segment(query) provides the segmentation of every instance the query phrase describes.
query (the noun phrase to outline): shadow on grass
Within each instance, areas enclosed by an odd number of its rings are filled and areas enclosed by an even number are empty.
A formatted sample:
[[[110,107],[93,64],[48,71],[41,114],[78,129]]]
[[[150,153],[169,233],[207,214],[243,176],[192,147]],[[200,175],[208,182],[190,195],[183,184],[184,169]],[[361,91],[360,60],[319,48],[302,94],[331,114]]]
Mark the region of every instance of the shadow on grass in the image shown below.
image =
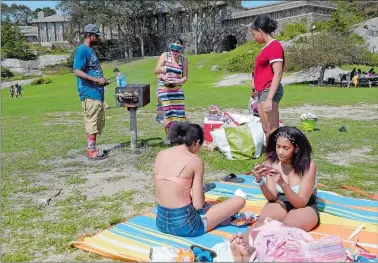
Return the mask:
[[[163,139],[159,137],[153,137],[155,138],[142,139],[138,140],[137,147],[137,148],[146,147],[160,147],[164,146],[163,141]],[[126,141],[118,144],[110,148],[106,149],[103,149],[109,153],[113,150],[123,148],[129,148],[131,144],[131,142],[130,141]]]

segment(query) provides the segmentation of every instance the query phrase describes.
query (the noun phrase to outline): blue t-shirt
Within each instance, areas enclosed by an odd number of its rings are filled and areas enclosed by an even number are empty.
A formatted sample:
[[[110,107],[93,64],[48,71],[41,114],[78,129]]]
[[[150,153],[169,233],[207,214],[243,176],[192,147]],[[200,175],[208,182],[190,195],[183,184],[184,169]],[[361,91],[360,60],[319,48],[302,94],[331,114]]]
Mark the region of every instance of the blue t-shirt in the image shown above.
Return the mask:
[[[121,88],[122,90],[122,88],[126,87],[127,83],[126,79],[124,75],[125,74],[119,73],[116,78],[117,82],[117,87]]]
[[[98,59],[94,51],[90,48],[84,44],[82,44],[75,50],[73,69],[81,70],[86,73],[90,76],[97,78],[103,78],[103,73]],[[77,77],[77,86],[80,99],[82,102],[86,97],[93,100],[97,100],[104,101],[104,87],[90,81],[85,80]]]

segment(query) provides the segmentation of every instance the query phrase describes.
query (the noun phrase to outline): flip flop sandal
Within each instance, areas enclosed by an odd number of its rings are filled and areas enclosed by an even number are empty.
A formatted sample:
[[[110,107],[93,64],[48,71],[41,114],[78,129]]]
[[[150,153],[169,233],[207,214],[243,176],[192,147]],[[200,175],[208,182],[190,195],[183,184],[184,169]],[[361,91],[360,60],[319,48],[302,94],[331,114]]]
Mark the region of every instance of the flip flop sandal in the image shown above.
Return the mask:
[[[190,247],[193,252],[194,256],[195,255],[197,263],[198,262],[210,262],[210,258],[207,257],[210,256],[213,260],[216,256],[217,258],[217,254],[213,251],[204,247],[202,247],[197,245],[193,245]]]
[[[216,187],[215,183],[207,183],[203,185],[203,191],[204,193],[209,191],[215,188]]]
[[[228,175],[221,179],[226,182],[239,183],[244,183],[245,181],[246,180],[242,178],[238,178],[235,174],[232,173]]]

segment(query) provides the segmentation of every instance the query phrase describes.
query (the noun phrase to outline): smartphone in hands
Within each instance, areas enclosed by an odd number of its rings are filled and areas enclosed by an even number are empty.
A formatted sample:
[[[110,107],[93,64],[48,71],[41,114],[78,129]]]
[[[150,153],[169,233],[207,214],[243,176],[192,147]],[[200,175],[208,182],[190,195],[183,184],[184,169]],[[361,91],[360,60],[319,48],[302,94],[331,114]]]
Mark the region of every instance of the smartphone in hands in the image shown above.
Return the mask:
[[[108,78],[110,79],[106,79],[107,83],[107,85],[115,81],[115,79],[113,78]]]
[[[268,174],[270,177],[270,172],[273,168],[273,167],[269,165],[264,165],[263,163],[263,167],[265,168],[265,172],[267,176]]]

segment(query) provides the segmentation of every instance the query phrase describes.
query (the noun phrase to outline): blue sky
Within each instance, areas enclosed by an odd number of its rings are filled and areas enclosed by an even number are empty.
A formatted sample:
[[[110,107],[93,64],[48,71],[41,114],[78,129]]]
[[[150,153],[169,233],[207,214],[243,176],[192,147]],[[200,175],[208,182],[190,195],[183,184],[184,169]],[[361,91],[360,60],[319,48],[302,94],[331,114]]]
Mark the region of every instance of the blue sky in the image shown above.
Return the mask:
[[[14,1],[2,0],[1,2],[6,4],[9,5],[15,4],[20,5],[25,5],[29,7],[30,9],[34,10],[37,8],[49,7],[54,9],[58,1]]]
[[[242,1],[242,5],[245,7],[253,7],[269,4],[276,3],[280,1]]]
[[[2,2],[7,4],[8,5],[14,4],[21,5],[25,5],[34,10],[37,8],[41,8],[46,7],[55,8],[55,7],[58,2],[59,1],[16,1],[2,0]],[[242,5],[245,7],[252,7],[259,6],[272,3],[278,2],[280,1],[242,1]]]

